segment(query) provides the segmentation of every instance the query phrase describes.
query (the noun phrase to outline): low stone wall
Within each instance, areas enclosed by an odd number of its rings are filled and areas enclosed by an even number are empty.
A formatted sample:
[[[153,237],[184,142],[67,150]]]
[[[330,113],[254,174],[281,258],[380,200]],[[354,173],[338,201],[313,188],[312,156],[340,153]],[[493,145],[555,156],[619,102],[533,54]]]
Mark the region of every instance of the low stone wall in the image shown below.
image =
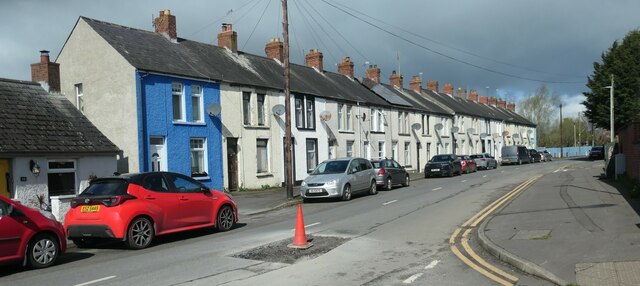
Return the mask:
[[[50,198],[51,202],[51,211],[52,213],[56,218],[59,222],[64,223],[64,218],[67,212],[69,211],[70,207],[70,203],[72,199],[76,197],[75,195],[66,195],[64,196],[53,196]]]

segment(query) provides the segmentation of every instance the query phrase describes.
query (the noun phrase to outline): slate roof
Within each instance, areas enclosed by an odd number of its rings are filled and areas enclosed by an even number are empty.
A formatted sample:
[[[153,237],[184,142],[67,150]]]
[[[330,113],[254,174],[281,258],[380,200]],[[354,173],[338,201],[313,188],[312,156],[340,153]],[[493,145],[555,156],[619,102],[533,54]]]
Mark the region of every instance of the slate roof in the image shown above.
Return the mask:
[[[362,83],[367,87],[390,103],[400,107],[408,108],[409,109],[449,116],[453,116],[453,111],[444,108],[438,105],[438,104],[427,98],[410,90],[401,90],[390,85],[378,83],[369,79],[365,78]]]
[[[282,90],[284,85],[283,66],[272,59],[242,52],[233,53],[228,49],[209,44],[201,43],[180,38],[174,43],[157,33],[113,24],[84,17],[80,17],[126,59],[133,66],[140,70],[212,80],[223,81],[228,83]],[[367,102],[373,105],[387,105],[386,102],[364,87],[358,82],[340,74],[328,72],[321,73],[312,68],[291,63],[290,78],[291,93],[305,94],[338,100]]]
[[[97,153],[110,153],[115,154],[119,151],[118,147],[109,140],[62,95],[55,95],[47,93],[38,83],[5,79],[0,78],[0,155],[67,153],[80,154]]]

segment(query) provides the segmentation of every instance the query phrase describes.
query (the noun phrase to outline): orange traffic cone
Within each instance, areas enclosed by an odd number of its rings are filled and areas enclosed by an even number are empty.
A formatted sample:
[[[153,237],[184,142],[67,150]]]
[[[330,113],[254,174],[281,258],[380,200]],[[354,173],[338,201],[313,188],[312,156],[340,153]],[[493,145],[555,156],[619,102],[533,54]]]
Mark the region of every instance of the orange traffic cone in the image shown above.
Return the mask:
[[[298,206],[296,226],[293,242],[287,246],[290,248],[307,249],[314,245],[308,241],[306,236],[304,222],[302,209],[302,205],[300,203]]]

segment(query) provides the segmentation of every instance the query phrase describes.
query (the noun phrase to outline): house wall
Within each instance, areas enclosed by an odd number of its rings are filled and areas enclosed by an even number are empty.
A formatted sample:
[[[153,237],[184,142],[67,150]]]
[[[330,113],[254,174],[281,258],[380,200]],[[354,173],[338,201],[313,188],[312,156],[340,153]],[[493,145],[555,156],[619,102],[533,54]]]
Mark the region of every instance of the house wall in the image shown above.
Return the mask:
[[[284,104],[283,95],[278,91],[258,90],[252,87],[239,87],[221,83],[222,129],[223,142],[222,147],[223,158],[222,163],[224,178],[224,187],[229,187],[228,174],[229,175],[227,153],[227,138],[238,138],[238,183],[240,187],[256,189],[266,185],[271,186],[280,185],[284,180],[284,160],[283,143],[285,119],[285,114],[279,116],[273,115],[272,108],[277,104]],[[257,174],[257,139],[267,139],[267,145],[269,165],[269,172]],[[266,94],[265,105],[265,126],[257,126],[257,92]],[[252,121],[250,125],[244,125],[243,116],[243,91],[251,93],[251,117]]]
[[[136,112],[136,82],[135,69],[85,22],[81,18],[69,37],[56,61],[60,64],[61,92],[77,107],[75,85],[79,83],[83,84],[84,114],[102,133],[123,150],[123,154],[118,158],[118,171],[122,173],[141,171],[138,160],[138,124]]]
[[[141,100],[138,113],[142,115],[141,120],[142,124],[139,152],[140,171],[151,171],[150,137],[164,137],[167,156],[167,171],[181,173],[189,176],[192,174],[190,140],[192,138],[205,138],[205,162],[208,176],[195,178],[211,188],[222,190],[223,184],[221,123],[219,118],[209,115],[206,111],[208,106],[220,103],[219,84],[140,72],[139,76],[140,80]],[[173,121],[172,83],[181,83],[183,87],[183,99],[185,111],[185,121]],[[193,122],[193,110],[191,102],[193,85],[199,85],[202,89],[203,103],[201,107],[203,122]]]
[[[307,169],[307,160],[306,139],[314,139],[317,143],[317,162],[319,163],[328,159],[328,138],[329,138],[322,121],[319,116],[321,112],[327,110],[327,99],[316,97],[314,98],[315,118],[315,128],[310,130],[304,129],[300,129],[296,127],[295,105],[295,97],[292,93],[291,100],[292,116],[291,127],[294,150],[294,160],[295,158],[294,169],[295,173],[294,178],[296,182],[300,181],[305,179],[311,171]]]
[[[625,155],[626,168],[626,172],[627,176],[634,178],[637,180],[640,179],[640,122],[634,122],[622,128],[618,131],[618,135],[620,148],[620,152]]]

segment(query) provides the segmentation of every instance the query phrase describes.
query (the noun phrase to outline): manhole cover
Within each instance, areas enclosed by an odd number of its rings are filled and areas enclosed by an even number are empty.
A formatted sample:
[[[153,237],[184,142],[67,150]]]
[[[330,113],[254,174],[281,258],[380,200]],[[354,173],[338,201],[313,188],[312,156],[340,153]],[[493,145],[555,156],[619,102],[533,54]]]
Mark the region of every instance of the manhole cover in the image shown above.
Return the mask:
[[[549,239],[551,230],[520,230],[510,239],[515,240],[542,240]]]

